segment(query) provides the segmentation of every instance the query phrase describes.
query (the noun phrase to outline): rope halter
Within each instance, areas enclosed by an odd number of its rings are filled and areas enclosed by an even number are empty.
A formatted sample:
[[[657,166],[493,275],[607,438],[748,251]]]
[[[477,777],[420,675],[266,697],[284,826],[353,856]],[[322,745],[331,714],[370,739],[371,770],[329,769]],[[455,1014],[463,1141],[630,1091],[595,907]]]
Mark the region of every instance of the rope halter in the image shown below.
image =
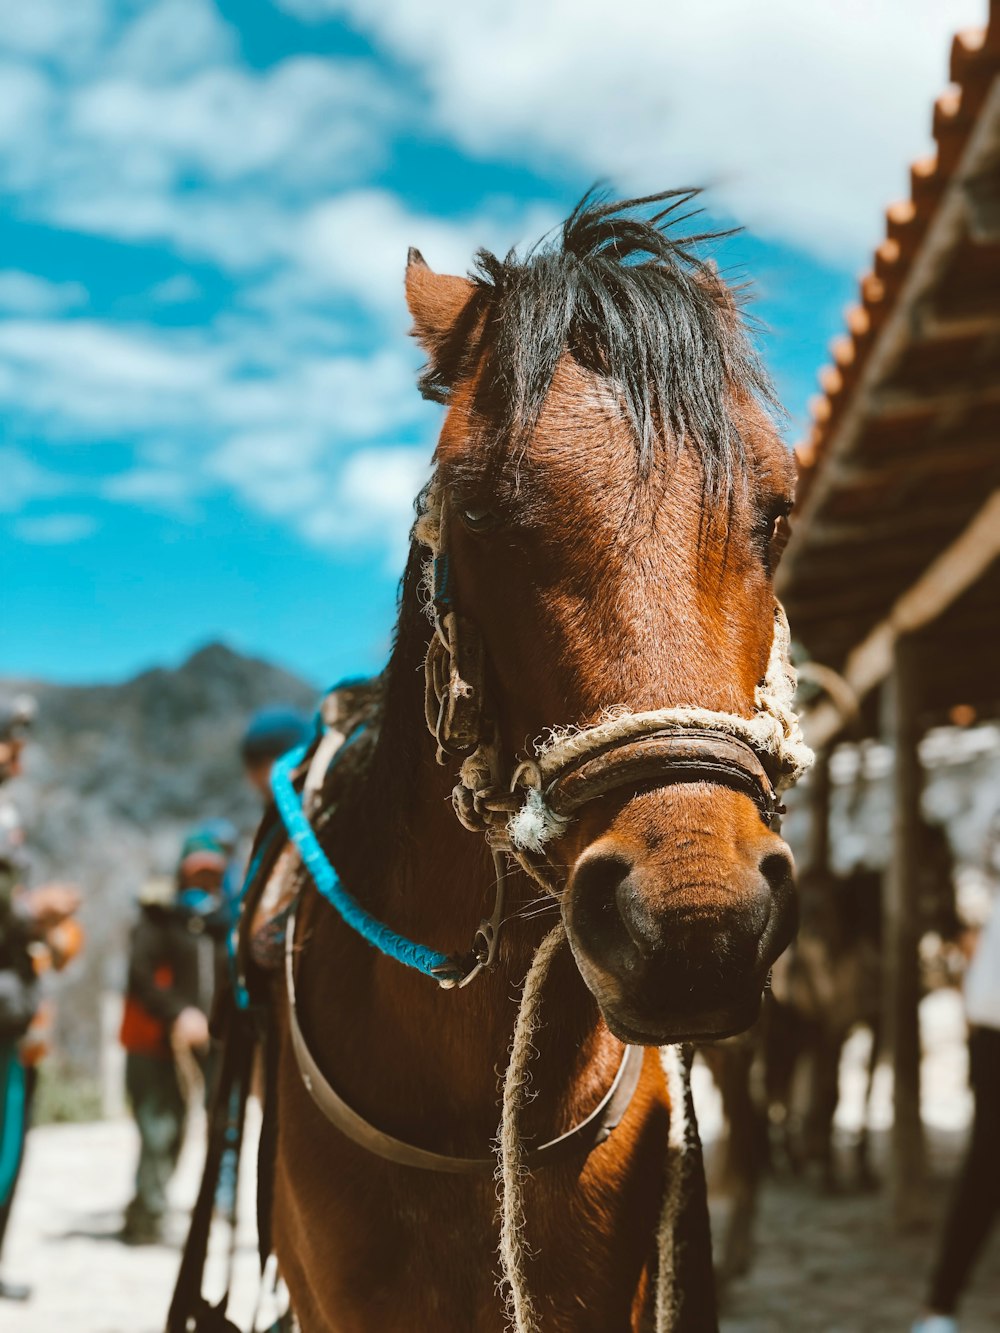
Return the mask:
[[[740,791],[752,798],[764,822],[771,828],[783,811],[779,796],[807,770],[814,757],[803,739],[794,706],[796,676],[789,660],[789,631],[782,606],[775,601],[773,636],[766,673],[756,690],[752,717],[695,707],[673,707],[634,713],[624,707],[611,708],[592,726],[554,729],[535,748],[535,754],[505,775],[495,728],[489,721],[485,685],[485,653],[477,627],[454,606],[446,541],[446,510],[439,482],[430,485],[413,534],[430,552],[424,567],[424,596],[435,631],[425,661],[427,724],[437,741],[439,764],[452,755],[463,758],[452,802],[463,826],[485,834],[492,848],[509,852],[545,888],[555,892],[545,846],[559,837],[582,806],[615,790],[706,781]]]

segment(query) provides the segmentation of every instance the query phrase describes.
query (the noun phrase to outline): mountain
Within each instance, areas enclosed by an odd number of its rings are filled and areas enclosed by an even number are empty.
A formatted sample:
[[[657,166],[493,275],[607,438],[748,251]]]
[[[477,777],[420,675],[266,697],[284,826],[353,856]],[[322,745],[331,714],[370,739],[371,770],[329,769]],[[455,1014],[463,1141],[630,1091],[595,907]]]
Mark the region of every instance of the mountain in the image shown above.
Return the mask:
[[[195,821],[226,816],[249,838],[259,817],[259,801],[243,779],[238,746],[249,717],[262,706],[283,702],[311,712],[319,700],[314,686],[267,662],[244,656],[217,642],[199,650],[177,669],[155,668],[117,685],[65,686],[28,680],[0,680],[0,691],[27,690],[38,700],[38,718],[25,757],[25,774],[8,787],[27,827],[33,883],[55,878],[77,882],[85,893],[82,919],[87,936],[87,950],[56,982],[60,1048],[71,1068],[96,1072],[101,1046],[102,994],[122,989],[128,934],[140,888],[151,876],[171,874],[183,834]]]

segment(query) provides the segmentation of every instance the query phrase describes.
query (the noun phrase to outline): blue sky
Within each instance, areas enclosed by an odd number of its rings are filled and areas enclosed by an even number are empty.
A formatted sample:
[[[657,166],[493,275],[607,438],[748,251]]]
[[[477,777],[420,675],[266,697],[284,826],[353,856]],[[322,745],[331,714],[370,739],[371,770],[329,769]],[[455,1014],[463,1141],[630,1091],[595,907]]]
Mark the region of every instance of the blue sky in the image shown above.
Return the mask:
[[[703,182],[712,219],[748,228],[716,254],[725,271],[755,280],[765,353],[790,414],[789,440],[801,433],[816,374],[881,230],[881,208],[908,191],[907,162],[929,149],[931,100],[945,86],[950,33],[985,19],[985,0],[701,0],[621,0],[610,10],[596,0],[379,0],[35,0],[5,9],[0,41],[0,551],[3,572],[1,672],[70,681],[115,680],[153,663],[173,663],[210,638],[280,661],[319,683],[380,666],[388,644],[413,495],[424,478],[441,410],[420,401],[401,285],[407,245],[417,244],[434,268],[464,272],[478,244],[504,249],[547,231],[597,177],[628,193]]]

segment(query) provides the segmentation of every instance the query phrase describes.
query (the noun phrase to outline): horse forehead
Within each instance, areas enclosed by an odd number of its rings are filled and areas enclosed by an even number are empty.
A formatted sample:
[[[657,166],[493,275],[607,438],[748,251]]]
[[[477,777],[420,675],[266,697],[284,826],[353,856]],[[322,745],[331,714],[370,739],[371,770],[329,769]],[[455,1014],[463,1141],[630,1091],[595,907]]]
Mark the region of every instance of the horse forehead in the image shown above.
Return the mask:
[[[439,439],[437,457],[444,470],[471,485],[483,480],[490,490],[502,492],[516,510],[519,499],[535,508],[549,500],[563,516],[575,509],[580,520],[601,521],[623,534],[635,524],[648,528],[652,508],[668,507],[674,526],[672,541],[683,540],[696,530],[700,538],[706,505],[713,502],[705,490],[702,460],[695,446],[659,441],[649,472],[641,473],[634,430],[615,382],[583,368],[566,352],[557,365],[538,420],[523,446],[500,439],[496,426],[479,411],[475,376],[455,388]],[[720,499],[727,525],[738,526],[748,498],[755,491],[791,494],[795,466],[771,419],[752,399],[736,399],[732,405],[746,448],[746,488],[738,485],[728,504]]]
[[[523,446],[501,439],[497,424],[481,410],[478,375],[461,382],[453,391],[438,443],[437,456],[440,463],[468,472],[480,467],[484,473],[497,478],[506,473],[516,473],[526,463],[537,471],[578,469],[600,454],[606,463],[620,458],[622,467],[633,467],[635,451],[629,428],[613,384],[585,371],[566,353],[556,367],[537,421]]]

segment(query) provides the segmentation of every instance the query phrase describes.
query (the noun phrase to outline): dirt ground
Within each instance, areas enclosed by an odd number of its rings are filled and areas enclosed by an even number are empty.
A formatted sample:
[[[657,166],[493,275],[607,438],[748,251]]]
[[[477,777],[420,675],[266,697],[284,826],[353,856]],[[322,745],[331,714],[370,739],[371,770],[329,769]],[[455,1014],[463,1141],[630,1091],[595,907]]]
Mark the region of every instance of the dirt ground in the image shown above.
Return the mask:
[[[928,1191],[927,1226],[900,1238],[889,1226],[885,1201],[877,1192],[824,1196],[815,1184],[786,1177],[768,1182],[761,1202],[755,1267],[749,1277],[732,1286],[724,1310],[723,1333],[900,1333],[909,1329],[933,1255],[936,1227],[946,1196],[946,1180],[959,1154],[970,1104],[965,1090],[960,1009],[948,999],[925,1014],[925,1105],[935,1176]],[[129,1192],[135,1148],[134,1129],[126,1119],[94,1124],[50,1127],[34,1130],[8,1242],[5,1273],[35,1284],[34,1298],[27,1306],[0,1305],[0,1328],[6,1333],[161,1333],[178,1260],[177,1245],[128,1250],[114,1239]],[[982,1260],[964,1312],[963,1333],[996,1333],[1000,1328],[1000,1233]],[[244,1219],[235,1255],[237,1320],[248,1325],[257,1289],[251,1170],[242,1187]],[[195,1195],[201,1147],[199,1127],[194,1125],[173,1192],[172,1240],[179,1244],[184,1232],[184,1211]],[[865,1042],[854,1042],[845,1061],[838,1132],[846,1144],[856,1130]],[[696,1086],[704,1135],[710,1143],[719,1133],[718,1105],[702,1073]],[[888,1123],[888,1090],[883,1082],[875,1088],[876,1163]],[[228,1259],[227,1228],[217,1223],[211,1271],[215,1284],[221,1283]]]
[[[33,1284],[33,1298],[25,1306],[0,1302],[0,1328],[5,1333],[162,1333],[186,1227],[186,1211],[196,1195],[203,1149],[202,1124],[193,1122],[171,1193],[173,1207],[168,1236],[171,1244],[130,1249],[115,1239],[130,1192],[138,1137],[130,1120],[120,1119],[90,1124],[43,1127],[32,1131],[5,1254],[4,1275]],[[246,1170],[241,1186],[241,1225],[235,1257],[235,1315],[248,1328],[258,1287],[252,1170]],[[209,1272],[216,1295],[223,1289],[229,1256],[228,1227],[215,1224]]]
[[[835,1197],[821,1196],[817,1184],[787,1180],[767,1184],[761,1205],[755,1266],[749,1277],[734,1284],[723,1304],[722,1333],[909,1333],[933,1258],[939,1221],[947,1201],[947,1177],[941,1169],[956,1159],[957,1138],[935,1135],[933,1157],[939,1170],[929,1189],[924,1224],[903,1236],[893,1233],[885,1201],[879,1194],[847,1192]],[[982,1257],[962,1311],[962,1333],[996,1333],[1000,1326],[1000,1231]]]
[[[840,1191],[831,1197],[816,1180],[796,1180],[788,1172],[766,1182],[759,1209],[754,1270],[724,1295],[722,1331],[730,1333],[908,1333],[923,1296],[952,1177],[961,1158],[971,1111],[962,1004],[955,991],[936,991],[921,1006],[922,1070],[922,1115],[926,1130],[929,1172],[921,1223],[902,1236],[892,1227],[885,1195],[852,1187],[851,1151],[862,1121],[869,1048],[869,1035],[858,1032],[848,1043],[841,1066],[841,1098],[836,1121]],[[1000,1328],[1000,1225],[981,1259],[962,1309],[962,1333],[996,1333]],[[884,1173],[892,1111],[890,1075],[886,1069],[878,1070],[867,1120],[872,1130],[871,1155],[876,1174]],[[696,1067],[696,1094],[701,1093],[701,1121],[709,1164],[720,1127],[718,1099]],[[725,1199],[714,1199],[713,1224],[725,1221]],[[995,1168],[1000,1172],[1000,1144]]]

